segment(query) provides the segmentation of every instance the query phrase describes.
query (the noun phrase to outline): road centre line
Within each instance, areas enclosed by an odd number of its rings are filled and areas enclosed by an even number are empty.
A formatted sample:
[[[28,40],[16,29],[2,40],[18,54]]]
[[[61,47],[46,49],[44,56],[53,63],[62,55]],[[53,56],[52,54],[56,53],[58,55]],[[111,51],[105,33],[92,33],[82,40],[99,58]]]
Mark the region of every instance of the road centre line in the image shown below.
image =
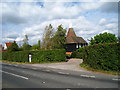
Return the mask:
[[[120,79],[116,78],[114,78],[111,80],[120,81]]]
[[[95,78],[95,76],[84,75],[80,75],[80,76],[85,77]]]
[[[11,73],[4,71],[0,70],[1,72],[11,75],[18,77],[25,79],[29,79],[29,78],[19,75]]]
[[[15,65],[13,66],[17,66],[19,65]]]
[[[63,74],[67,74],[68,75],[70,73],[59,72],[57,73]]]

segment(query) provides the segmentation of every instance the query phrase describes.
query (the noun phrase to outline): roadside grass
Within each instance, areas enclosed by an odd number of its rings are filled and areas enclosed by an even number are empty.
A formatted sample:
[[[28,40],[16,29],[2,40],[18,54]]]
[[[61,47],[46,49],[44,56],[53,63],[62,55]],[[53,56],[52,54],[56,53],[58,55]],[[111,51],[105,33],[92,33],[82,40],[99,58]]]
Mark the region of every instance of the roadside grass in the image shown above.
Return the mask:
[[[32,63],[28,62],[17,62],[5,60],[0,60],[1,63],[5,63],[14,64],[40,64],[53,63],[65,63],[63,62],[56,62],[58,61],[54,62],[44,62],[38,63],[30,62]]]
[[[89,65],[81,63],[80,66],[81,67],[86,70],[89,71],[95,72],[98,73],[102,73],[110,75],[115,75],[120,76],[120,72],[115,71],[111,71],[99,70],[91,68]]]

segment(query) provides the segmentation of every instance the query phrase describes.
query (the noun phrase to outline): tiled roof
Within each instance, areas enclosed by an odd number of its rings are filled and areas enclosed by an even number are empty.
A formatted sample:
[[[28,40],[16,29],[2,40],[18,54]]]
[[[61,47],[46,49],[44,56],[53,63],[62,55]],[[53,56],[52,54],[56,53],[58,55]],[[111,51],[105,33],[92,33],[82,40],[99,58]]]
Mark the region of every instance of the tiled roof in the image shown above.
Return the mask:
[[[74,28],[69,28],[68,33],[66,38],[66,42],[67,44],[72,43],[88,43],[81,37],[77,37],[73,29]]]
[[[71,56],[72,52],[66,52],[66,54],[70,54]]]
[[[88,43],[81,37],[77,37],[77,39],[79,42],[80,43]]]
[[[74,36],[76,37],[76,35],[73,29],[74,28],[69,28],[68,32],[67,37]]]
[[[6,43],[7,48],[8,47],[13,43],[8,42],[10,43]]]

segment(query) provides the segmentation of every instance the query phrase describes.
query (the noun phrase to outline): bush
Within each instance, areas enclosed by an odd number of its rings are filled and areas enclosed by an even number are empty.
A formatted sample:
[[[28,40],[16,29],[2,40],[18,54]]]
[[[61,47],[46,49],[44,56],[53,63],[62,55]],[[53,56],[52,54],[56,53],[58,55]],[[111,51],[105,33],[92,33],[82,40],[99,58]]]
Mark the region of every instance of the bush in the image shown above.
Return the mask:
[[[76,51],[76,57],[81,56],[82,56],[83,62],[85,64],[86,64],[95,69],[104,70],[111,71],[109,70],[115,71],[119,71],[120,69],[119,57],[120,51],[120,43],[111,43],[107,44],[100,44],[87,46],[83,48],[83,51],[79,52],[79,50]]]
[[[7,60],[19,62],[28,62],[28,58],[29,54],[32,54],[32,62],[36,63],[47,62],[56,62],[65,61],[65,50],[43,50],[39,51],[25,51],[11,52],[12,53],[8,52],[3,52],[2,57],[3,60]]]
[[[71,58],[71,54],[66,54],[66,58],[69,59]]]
[[[19,51],[19,48],[16,42],[12,43],[8,48],[9,53],[10,52]]]
[[[84,56],[84,48],[82,47],[78,49],[72,53],[71,57],[74,58],[78,58],[82,59]]]

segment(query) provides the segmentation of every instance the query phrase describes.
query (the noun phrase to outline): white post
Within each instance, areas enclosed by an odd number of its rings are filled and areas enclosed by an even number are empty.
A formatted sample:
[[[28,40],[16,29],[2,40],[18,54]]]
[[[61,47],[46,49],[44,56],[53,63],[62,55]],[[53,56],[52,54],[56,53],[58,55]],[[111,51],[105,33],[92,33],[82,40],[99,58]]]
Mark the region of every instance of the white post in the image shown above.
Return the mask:
[[[31,64],[31,60],[32,56],[33,55],[29,54],[29,61]]]

